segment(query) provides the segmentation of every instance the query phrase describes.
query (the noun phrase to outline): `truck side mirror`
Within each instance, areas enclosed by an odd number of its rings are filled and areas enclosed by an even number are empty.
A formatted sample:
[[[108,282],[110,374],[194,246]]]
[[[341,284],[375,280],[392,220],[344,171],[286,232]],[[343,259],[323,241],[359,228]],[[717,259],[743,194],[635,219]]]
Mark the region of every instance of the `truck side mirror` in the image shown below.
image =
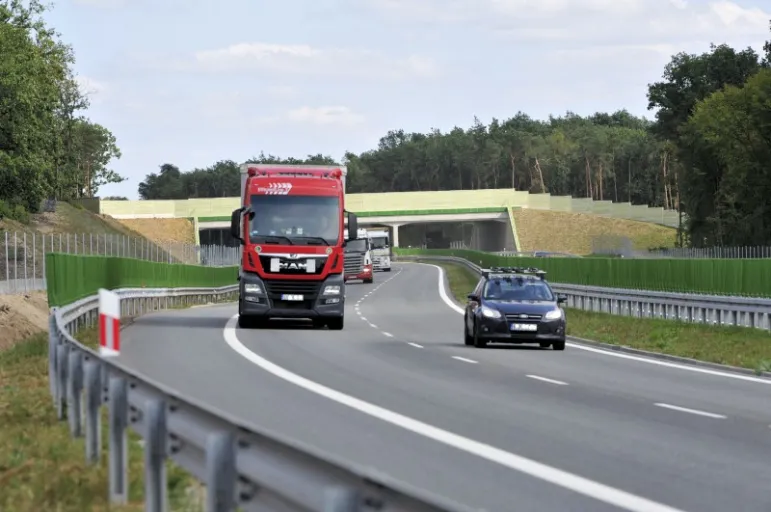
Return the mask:
[[[350,241],[358,239],[358,222],[356,214],[352,212],[348,212],[348,230],[349,236],[348,240]]]
[[[238,241],[243,244],[244,240],[241,236],[241,223],[243,208],[240,208],[233,211],[231,215],[231,221],[230,232],[232,237]]]

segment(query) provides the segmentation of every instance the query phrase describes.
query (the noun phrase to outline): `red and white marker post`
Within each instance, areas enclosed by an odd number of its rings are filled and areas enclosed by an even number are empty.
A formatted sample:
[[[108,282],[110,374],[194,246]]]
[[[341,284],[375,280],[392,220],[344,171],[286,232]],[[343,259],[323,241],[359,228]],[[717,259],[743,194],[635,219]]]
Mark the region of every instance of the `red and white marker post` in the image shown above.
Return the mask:
[[[117,356],[120,352],[120,297],[115,293],[105,289],[99,289],[99,324],[100,344],[99,351],[101,356]]]

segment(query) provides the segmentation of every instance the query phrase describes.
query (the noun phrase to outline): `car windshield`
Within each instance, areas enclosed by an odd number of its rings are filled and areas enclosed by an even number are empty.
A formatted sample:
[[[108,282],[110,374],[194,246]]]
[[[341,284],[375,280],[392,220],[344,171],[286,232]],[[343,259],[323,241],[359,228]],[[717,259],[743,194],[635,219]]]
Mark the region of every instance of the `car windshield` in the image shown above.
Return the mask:
[[[254,215],[250,223],[250,243],[269,243],[271,237],[281,237],[280,243],[289,243],[297,245],[333,245],[338,243],[340,230],[339,221],[339,199],[333,196],[254,195],[251,198],[250,204]]]
[[[539,279],[515,277],[510,279],[496,279],[488,281],[485,285],[483,297],[489,300],[516,301],[551,301],[555,300],[552,292],[549,286],[544,282]]]
[[[347,242],[345,249],[346,252],[365,252],[367,249],[367,243],[366,239],[358,239]]]
[[[374,237],[371,239],[372,243],[372,248],[375,249],[385,248],[388,244],[388,237],[384,236],[377,236],[379,237]]]

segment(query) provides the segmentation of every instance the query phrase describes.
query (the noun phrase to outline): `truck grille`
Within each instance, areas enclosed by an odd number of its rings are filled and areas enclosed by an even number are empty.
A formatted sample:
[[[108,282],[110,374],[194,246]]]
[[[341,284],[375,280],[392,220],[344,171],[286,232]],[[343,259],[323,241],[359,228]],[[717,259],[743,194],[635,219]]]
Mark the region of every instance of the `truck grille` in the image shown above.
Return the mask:
[[[347,275],[359,274],[363,269],[363,262],[364,258],[363,255],[352,253],[346,253],[344,256],[344,273]]]
[[[268,296],[274,300],[280,300],[282,294],[302,294],[306,300],[311,300],[317,297],[321,285],[320,281],[279,280],[270,280],[266,279],[264,282]]]
[[[310,273],[303,267],[306,263],[306,259],[293,260],[279,257],[280,261],[288,267],[298,267],[296,268],[284,268],[276,272],[271,272],[271,260],[277,256],[261,255],[259,257],[261,265],[265,273],[271,275],[318,275],[322,273],[327,260],[326,258],[314,258],[316,266],[314,272]]]

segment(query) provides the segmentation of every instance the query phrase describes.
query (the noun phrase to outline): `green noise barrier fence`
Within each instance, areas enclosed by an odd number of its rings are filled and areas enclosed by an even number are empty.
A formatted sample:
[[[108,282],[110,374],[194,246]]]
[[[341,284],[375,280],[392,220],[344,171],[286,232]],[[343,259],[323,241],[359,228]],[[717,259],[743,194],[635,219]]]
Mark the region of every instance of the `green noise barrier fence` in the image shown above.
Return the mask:
[[[158,263],[130,258],[63,254],[59,253],[48,253],[45,258],[48,301],[50,307],[56,307],[71,303],[97,293],[98,289],[141,288],[221,287],[237,283],[238,267],[212,267],[170,263]]]
[[[483,267],[504,266],[537,267],[546,271],[548,280],[557,283],[657,291],[755,297],[771,297],[771,260],[756,259],[635,259],[597,258],[556,258],[508,257],[470,250],[436,249],[404,249],[394,248],[395,254],[406,256],[452,256],[468,260]]]

